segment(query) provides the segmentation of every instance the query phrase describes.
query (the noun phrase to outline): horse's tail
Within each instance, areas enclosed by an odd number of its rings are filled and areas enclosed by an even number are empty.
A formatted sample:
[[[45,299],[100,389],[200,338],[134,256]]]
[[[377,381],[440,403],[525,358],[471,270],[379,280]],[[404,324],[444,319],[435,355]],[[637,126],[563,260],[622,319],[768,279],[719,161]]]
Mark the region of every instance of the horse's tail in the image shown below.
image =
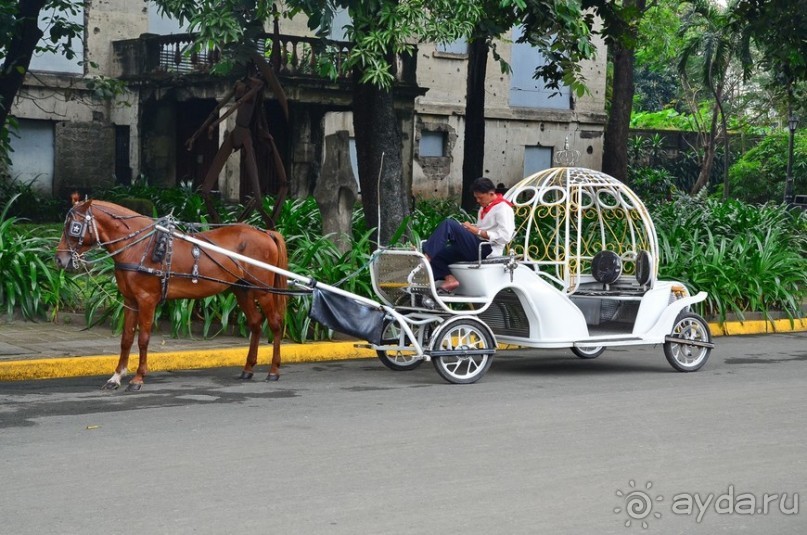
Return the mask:
[[[284,270],[288,270],[288,257],[286,244],[283,237],[280,233],[270,230],[266,230],[267,234],[274,240],[277,248],[278,254],[276,266]],[[279,292],[274,294],[275,300],[275,304],[282,317],[285,313],[287,297],[284,292]],[[274,288],[281,290],[286,290],[287,286],[287,277],[277,274],[275,278]]]

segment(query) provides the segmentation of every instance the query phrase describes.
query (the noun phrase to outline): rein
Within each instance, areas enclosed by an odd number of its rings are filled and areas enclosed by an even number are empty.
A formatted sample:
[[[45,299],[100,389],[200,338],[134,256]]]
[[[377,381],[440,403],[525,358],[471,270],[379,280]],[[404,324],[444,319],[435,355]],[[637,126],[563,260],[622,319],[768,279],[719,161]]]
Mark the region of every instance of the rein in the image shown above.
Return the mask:
[[[155,220],[149,225],[141,229],[131,232],[127,235],[102,243],[92,211],[93,207],[88,208],[84,214],[79,214],[73,206],[68,212],[65,225],[67,235],[78,239],[76,249],[71,246],[68,250],[76,264],[93,264],[115,256],[149,238],[157,232],[156,227],[162,220]],[[77,251],[83,244],[87,226],[89,226],[92,236],[95,240],[94,248],[104,248],[134,238],[139,238],[115,251],[93,259],[84,259],[84,254]],[[123,220],[138,217],[147,217],[145,216],[121,216],[99,207],[97,209],[116,219]],[[84,221],[70,221],[70,218],[75,215],[83,217]],[[172,219],[170,215],[166,218]]]
[[[126,235],[105,242],[101,241],[94,215],[92,213],[93,208],[101,211],[114,219],[147,218],[141,215],[122,216],[100,207],[90,206],[84,214],[79,213],[74,207],[68,212],[65,225],[65,231],[68,236],[78,239],[75,249],[68,239],[69,251],[76,265],[84,265],[93,264],[111,258],[149,239],[149,246],[145,247],[139,262],[115,262],[114,270],[136,272],[158,277],[161,281],[161,303],[166,300],[169,281],[172,277],[191,279],[194,283],[203,280],[238,288],[264,291],[269,293],[293,296],[307,295],[310,291],[276,289],[262,284],[250,283],[204,251],[194,245],[191,251],[194,261],[191,273],[176,272],[171,269],[174,236],[170,233],[156,229],[157,225],[172,229],[179,223],[170,215],[154,220],[148,225],[141,229],[133,231]],[[88,229],[95,242],[91,248],[103,248],[130,240],[132,241],[117,250],[92,259],[85,259],[84,254],[78,252],[84,242]],[[202,253],[222,270],[238,280],[233,282],[201,274],[198,270],[198,264]],[[145,266],[146,256],[151,251],[153,261],[162,263],[162,269]],[[70,219],[77,216],[84,221]]]

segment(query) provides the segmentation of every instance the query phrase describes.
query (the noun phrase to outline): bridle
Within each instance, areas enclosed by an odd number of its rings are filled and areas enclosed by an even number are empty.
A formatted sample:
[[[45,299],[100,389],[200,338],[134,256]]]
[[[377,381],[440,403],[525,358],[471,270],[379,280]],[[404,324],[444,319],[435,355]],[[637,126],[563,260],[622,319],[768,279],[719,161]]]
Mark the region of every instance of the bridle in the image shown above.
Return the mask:
[[[205,280],[242,288],[259,289],[272,293],[290,295],[303,295],[310,292],[283,290],[252,284],[218,261],[207,256],[220,268],[230,273],[238,281],[232,282],[200,274],[198,268],[199,258],[203,254],[196,245],[191,251],[194,261],[191,273],[180,273],[172,271],[171,264],[173,251],[171,233],[156,229],[158,225],[170,229],[177,225],[177,221],[170,215],[156,220],[139,214],[131,215],[122,215],[114,213],[101,206],[89,205],[83,213],[78,210],[79,204],[69,210],[65,220],[64,241],[67,245],[66,251],[70,253],[70,263],[76,268],[80,267],[89,272],[89,265],[115,256],[148,239],[153,240],[145,247],[139,262],[116,262],[115,270],[130,271],[151,275],[160,278],[162,287],[162,303],[167,295],[169,279],[173,277],[189,278],[195,283],[199,280]],[[140,229],[132,231],[126,235],[104,242],[101,238],[93,211],[94,208],[123,223],[128,228],[125,220],[135,218],[147,218],[151,223]],[[160,236],[164,236],[166,241],[160,259],[161,267],[156,268],[145,265],[147,253],[156,246]],[[85,254],[95,248],[107,248],[107,254],[89,259],[85,259]],[[130,241],[115,251],[109,251],[109,245]],[[81,252],[85,241],[93,240],[85,251]],[[66,250],[57,248],[57,252]],[[152,257],[152,262],[159,259]]]
[[[106,258],[113,257],[153,235],[156,231],[157,220],[141,229],[133,231],[126,235],[106,242],[101,240],[92,206],[87,207],[84,213],[78,211],[78,205],[74,205],[67,213],[64,229],[65,239],[71,259],[71,263],[76,266],[98,262]],[[126,245],[101,257],[90,260],[84,258],[85,253],[95,247],[103,248],[138,237]],[[123,216],[107,211],[100,207],[95,207],[115,219],[123,220],[134,217],[147,217],[142,215]],[[85,252],[80,252],[89,231],[89,238],[95,241]]]

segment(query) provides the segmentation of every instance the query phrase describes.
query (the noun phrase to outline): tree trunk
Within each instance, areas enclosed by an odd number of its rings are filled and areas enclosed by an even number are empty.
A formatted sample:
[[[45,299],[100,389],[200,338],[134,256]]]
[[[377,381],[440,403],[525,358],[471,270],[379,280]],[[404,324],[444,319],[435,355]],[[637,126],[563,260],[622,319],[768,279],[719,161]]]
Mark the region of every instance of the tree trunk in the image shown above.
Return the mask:
[[[630,119],[632,110],[632,103],[634,92],[633,72],[634,66],[634,51],[619,44],[614,45],[613,61],[614,65],[611,107],[604,138],[602,168],[603,172],[612,176],[627,183],[628,156],[627,151]]]
[[[38,18],[46,0],[20,0],[16,18],[19,24],[8,47],[5,60],[0,73],[0,130],[4,129],[14,100],[21,87],[35,48],[43,33],[38,27]]]
[[[704,149],[704,155],[700,171],[698,177],[691,190],[691,195],[695,195],[708,184],[713,166],[716,148],[717,134],[717,125],[719,112],[719,108],[715,104],[711,121],[709,133],[706,138]]]
[[[485,86],[486,70],[489,48],[487,40],[483,38],[476,38],[469,43],[468,69],[466,83],[466,97],[463,162],[462,174],[463,178],[461,204],[464,209],[470,213],[475,213],[476,204],[471,187],[474,180],[484,175],[485,125]]]
[[[359,83],[357,75],[355,79],[353,101],[353,121],[356,143],[357,159],[362,203],[369,228],[378,228],[380,237],[378,245],[388,245],[392,237],[410,212],[409,201],[410,196],[404,185],[402,158],[402,139],[399,122],[394,109],[394,103],[392,90],[381,89],[371,84]]]
[[[603,172],[627,183],[628,159],[627,151],[632,104],[634,93],[634,40],[629,40],[628,44],[617,42],[612,45],[614,70],[611,103],[611,107],[604,138],[602,168]],[[646,0],[625,0],[624,7],[635,6],[638,13],[644,13]]]

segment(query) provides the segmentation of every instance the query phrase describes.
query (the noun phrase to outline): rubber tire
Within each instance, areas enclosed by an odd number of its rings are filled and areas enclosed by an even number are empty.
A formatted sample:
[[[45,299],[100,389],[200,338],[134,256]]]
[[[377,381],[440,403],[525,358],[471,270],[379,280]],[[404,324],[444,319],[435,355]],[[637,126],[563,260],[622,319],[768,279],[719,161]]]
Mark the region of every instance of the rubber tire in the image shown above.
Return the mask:
[[[410,358],[406,355],[402,355],[400,351],[395,352],[382,350],[377,350],[377,355],[380,361],[388,368],[394,371],[410,371],[416,369],[424,362],[424,358]],[[382,341],[387,340],[393,340],[397,341],[399,338],[399,327],[395,321],[389,321],[384,327],[382,334]]]
[[[490,354],[467,357],[432,357],[432,362],[438,374],[449,383],[458,384],[471,384],[482,378],[490,367],[496,349],[493,334],[487,325],[478,319],[469,317],[457,317],[449,320],[440,325],[432,336],[430,347],[431,351],[455,349],[454,340],[458,339],[462,345],[471,349],[491,349]],[[465,369],[466,373],[461,373],[460,369]]]
[[[669,342],[665,342],[663,346],[665,357],[673,368],[681,372],[693,372],[698,370],[708,361],[712,348],[702,348]],[[672,330],[671,335],[706,342],[712,342],[711,333],[707,322],[696,313],[684,312],[678,316]]]
[[[585,346],[597,348],[593,351],[574,346],[570,350],[578,357],[582,359],[593,359],[598,357],[606,351],[606,347],[602,346]]]

